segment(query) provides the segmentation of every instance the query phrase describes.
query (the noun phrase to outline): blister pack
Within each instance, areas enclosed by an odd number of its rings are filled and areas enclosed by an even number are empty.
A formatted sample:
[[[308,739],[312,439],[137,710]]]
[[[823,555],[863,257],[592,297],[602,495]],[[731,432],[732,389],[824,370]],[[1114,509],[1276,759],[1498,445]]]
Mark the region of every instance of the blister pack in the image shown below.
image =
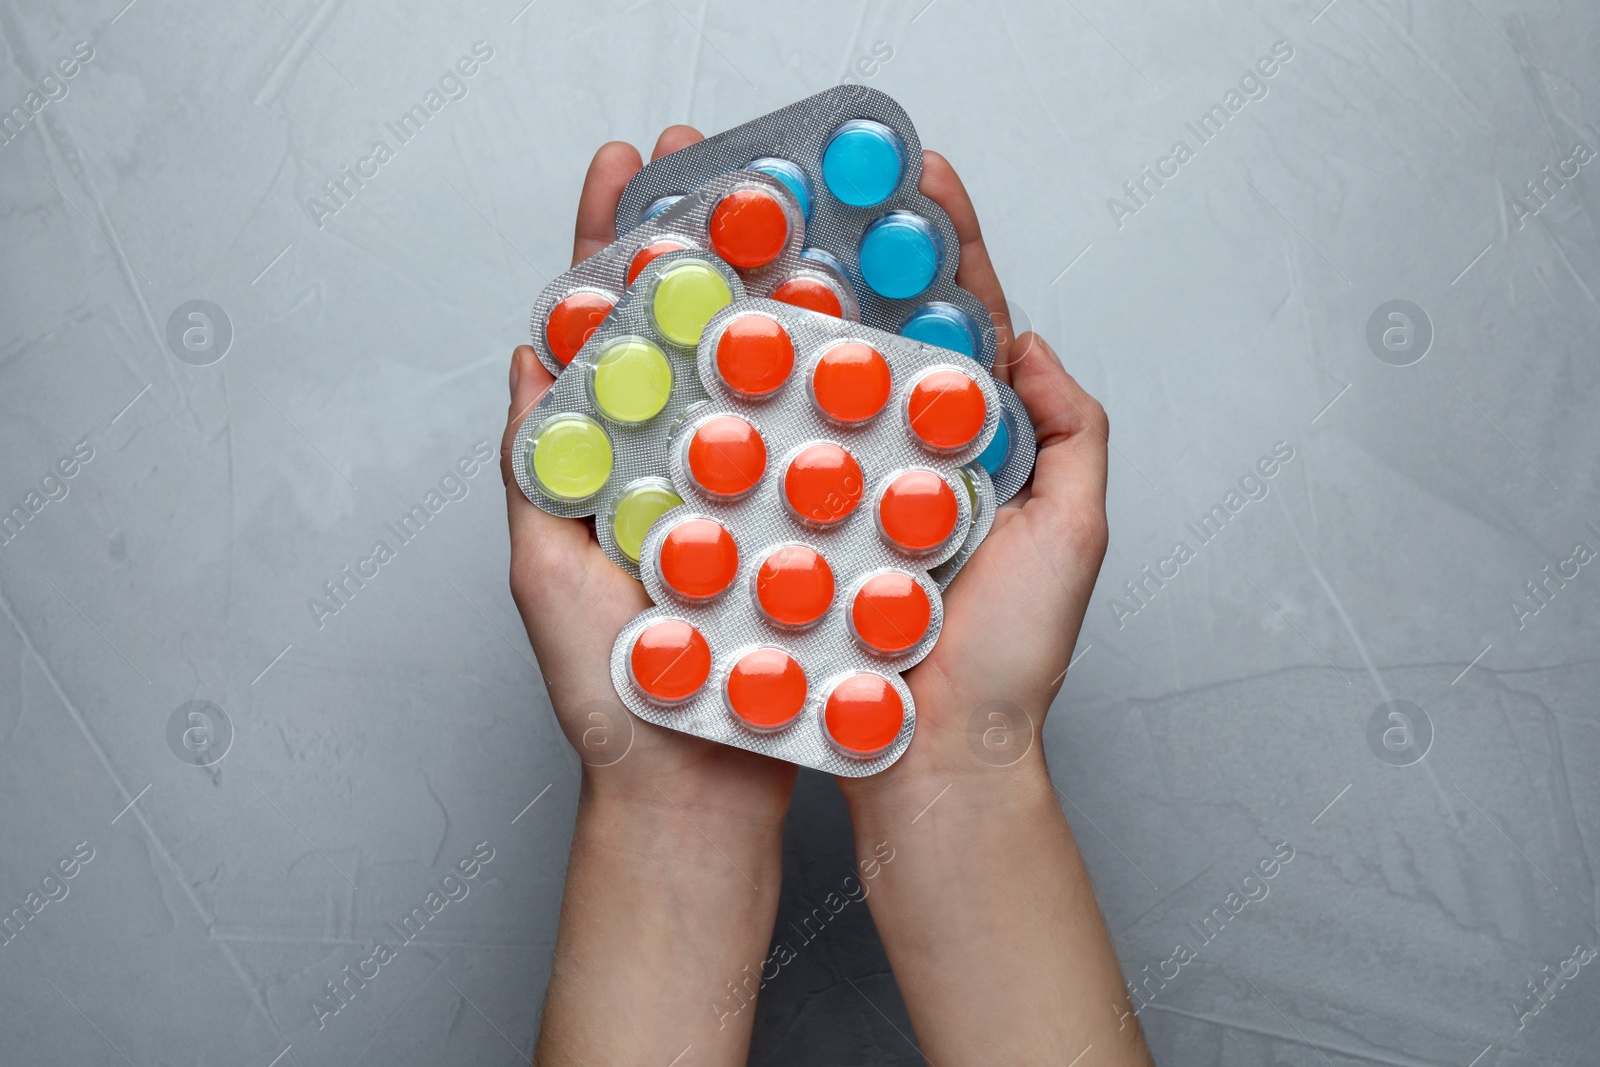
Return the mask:
[[[850,84],[835,87],[652,161],[628,181],[616,214],[617,233],[627,232],[673,207],[713,177],[740,168],[768,172],[790,186],[806,217],[806,244],[836,258],[848,278],[864,324],[956,351],[992,367],[996,351],[995,326],[980,300],[954,283],[960,248],[951,220],[937,204],[917,192],[922,169],[921,142],[906,112],[891,98],[876,89]]]
[[[901,674],[931,651],[943,623],[942,597],[930,572],[965,549],[976,517],[993,521],[993,493],[986,473],[974,463],[998,430],[1001,402],[995,381],[980,366],[950,351],[771,300],[746,299],[721,310],[705,326],[696,365],[709,402],[690,410],[667,443],[671,483],[685,503],[656,521],[643,540],[640,575],[655,605],[635,618],[620,633],[612,652],[612,680],[628,708],[647,721],[840,775],[862,777],[891,765],[910,743],[916,711]]]
[[[556,376],[563,371],[648,264],[667,252],[691,249],[712,253],[738,271],[748,293],[767,297],[777,291],[804,297],[817,285],[815,263],[800,258],[805,226],[800,203],[783,181],[755,170],[720,174],[643,225],[636,228],[551,281],[536,298],[530,320],[531,342],[541,362]],[[843,315],[854,307],[853,300],[834,313]]]
[[[512,467],[523,494],[542,510],[564,517],[594,517],[598,542],[611,559],[635,575],[645,533],[659,516],[681,502],[668,477],[667,448],[672,428],[689,408],[707,399],[696,366],[697,347],[705,326],[715,313],[746,294],[738,272],[708,252],[685,249],[665,252],[646,264],[517,430],[512,447]]]

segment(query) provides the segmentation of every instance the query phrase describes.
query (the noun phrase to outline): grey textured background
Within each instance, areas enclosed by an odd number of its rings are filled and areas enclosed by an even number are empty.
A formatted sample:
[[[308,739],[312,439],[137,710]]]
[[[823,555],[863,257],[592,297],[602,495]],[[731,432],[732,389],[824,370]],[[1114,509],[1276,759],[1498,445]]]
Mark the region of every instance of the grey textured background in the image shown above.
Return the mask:
[[[0,509],[18,507],[80,439],[94,455],[0,550],[0,911],[19,907],[79,841],[95,855],[0,953],[0,1060],[7,1064],[516,1064],[530,1048],[552,946],[579,766],[554,726],[507,591],[502,492],[491,468],[320,629],[307,602],[504,422],[506,364],[536,289],[568,263],[573,208],[589,154],[609,137],[648,146],[673,121],[717,131],[854,74],[894,95],[967,180],[1010,297],[1112,414],[1111,547],[1071,675],[1043,737],[1130,977],[1157,966],[1280,840],[1296,857],[1141,1013],[1162,1064],[1594,1064],[1600,968],[1585,966],[1518,1030],[1529,982],[1600,939],[1595,894],[1599,567],[1588,565],[1520,620],[1512,602],[1583,543],[1600,551],[1597,161],[1536,202],[1524,185],[1600,140],[1600,12],[1589,2],[1355,0],[1193,4],[1142,2],[737,5],[724,2],[397,4],[72,0],[0,7],[0,108],[18,107],[80,40],[95,54],[0,152],[6,266],[0,346]],[[763,994],[754,1063],[915,1063],[909,1027],[865,908],[849,909]],[[781,921],[810,909],[851,867],[848,823],[831,781],[804,775],[790,821]],[[474,886],[320,1031],[310,1001],[482,840],[496,852]],[[306,204],[481,39],[494,58],[320,229]],[[1295,57],[1145,205],[1118,225],[1107,202],[1169,147],[1281,39]],[[1281,440],[1295,457],[1130,618],[1112,602],[1179,539]],[[215,701],[237,730],[225,760],[198,770],[168,751],[167,721],[186,700]],[[1395,368],[1368,351],[1367,317],[1396,297],[1422,306],[1436,334],[1424,360]],[[224,308],[236,337],[220,362],[195,368],[168,351],[167,318],[195,298]],[[1419,704],[1435,736],[1420,764],[1388,766],[1368,743],[1368,718],[1387,699]]]

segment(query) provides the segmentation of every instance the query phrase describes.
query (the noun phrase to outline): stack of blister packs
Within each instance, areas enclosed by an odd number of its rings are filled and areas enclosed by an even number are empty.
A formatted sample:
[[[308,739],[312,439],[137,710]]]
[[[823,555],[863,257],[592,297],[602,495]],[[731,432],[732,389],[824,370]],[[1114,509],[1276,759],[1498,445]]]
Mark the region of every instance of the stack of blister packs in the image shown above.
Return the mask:
[[[533,345],[557,380],[519,428],[512,453],[516,477],[527,499],[557,516],[593,516],[599,544],[614,562],[640,577],[655,605],[626,625],[612,650],[612,676],[621,700],[646,721],[840,775],[867,776],[892,764],[908,746],[916,720],[911,694],[900,675],[933,649],[943,621],[942,591],[986,536],[998,508],[1028,481],[1036,454],[1033,427],[1014,392],[990,375],[997,343],[992,321],[977,298],[954,284],[959,245],[947,214],[917,191],[923,154],[905,111],[882,92],[842,85],[651,162],[627,184],[617,214],[618,241],[549,283],[533,306]]]

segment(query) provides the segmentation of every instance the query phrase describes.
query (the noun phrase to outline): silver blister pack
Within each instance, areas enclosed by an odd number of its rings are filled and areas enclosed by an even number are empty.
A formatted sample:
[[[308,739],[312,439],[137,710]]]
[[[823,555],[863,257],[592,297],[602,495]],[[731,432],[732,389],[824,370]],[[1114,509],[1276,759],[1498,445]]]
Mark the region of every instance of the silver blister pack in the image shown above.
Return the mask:
[[[748,293],[767,297],[790,280],[812,277],[815,265],[800,259],[805,223],[799,202],[782,181],[754,170],[720,174],[646,223],[624,234],[617,241],[572,267],[546,285],[535,300],[530,318],[531,342],[542,364],[559,376],[594,331],[647,264],[664,252],[689,249],[711,252],[738,271]]]
[[[936,643],[944,615],[939,585],[929,572],[966,550],[975,517],[993,518],[993,496],[984,472],[963,474],[994,436],[1001,416],[997,383],[977,364],[950,351],[771,300],[746,299],[721,310],[705,328],[696,361],[708,402],[688,412],[668,442],[669,476],[684,504],[657,520],[644,539],[640,575],[655,605],[630,622],[613,645],[612,678],[626,706],[647,721],[839,775],[858,777],[882,771],[902,754],[914,731],[915,708],[900,673],[921,660]]]
[[[549,513],[566,517],[594,516],[597,539],[608,556],[631,573],[639,573],[635,555],[652,520],[679,501],[668,479],[667,447],[671,431],[687,410],[707,398],[696,367],[696,344],[712,312],[746,295],[738,272],[710,253],[690,249],[668,252],[650,262],[520,425],[512,443],[512,464],[520,489],[529,500]]]
[[[650,162],[627,183],[616,213],[617,233],[625,233],[715,176],[742,167],[774,173],[794,190],[806,216],[806,245],[827,252],[844,264],[865,324],[958,351],[992,368],[996,351],[994,322],[980,301],[954,282],[961,248],[948,214],[917,190],[923,166],[920,138],[906,113],[890,96],[865,86],[839,85]]]

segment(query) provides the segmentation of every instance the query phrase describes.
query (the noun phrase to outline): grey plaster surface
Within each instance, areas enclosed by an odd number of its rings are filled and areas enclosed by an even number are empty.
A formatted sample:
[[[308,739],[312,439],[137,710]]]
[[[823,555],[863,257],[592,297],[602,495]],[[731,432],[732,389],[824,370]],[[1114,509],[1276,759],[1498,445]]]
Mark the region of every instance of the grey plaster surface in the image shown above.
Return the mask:
[[[0,109],[24,108],[0,148],[5,277],[0,299],[0,510],[28,513],[0,546],[0,907],[21,908],[63,858],[76,875],[0,949],[0,1064],[513,1064],[527,1060],[546,983],[579,769],[555,726],[507,591],[503,499],[495,470],[446,479],[504,424],[506,363],[538,286],[567,265],[575,200],[590,153],[607,138],[648,146],[669,122],[721,130],[853,75],[894,95],[965,177],[1011,300],[1111,413],[1111,546],[1071,673],[1042,736],[1130,978],[1166,972],[1180,941],[1195,950],[1140,1014],[1160,1064],[1580,1065],[1600,1062],[1600,967],[1564,963],[1599,940],[1594,863],[1600,794],[1600,563],[1578,561],[1600,548],[1600,240],[1600,104],[1600,9],[1578,0],[974,3],[750,5],[721,2],[395,4],[77,0],[0,5]],[[854,907],[798,955],[760,1002],[753,1063],[913,1064],[912,1033],[866,909]],[[831,780],[803,775],[789,825],[781,922],[810,910],[851,868],[848,822]],[[320,1030],[313,1000],[483,841],[494,853],[471,887]],[[307,206],[481,40],[493,51],[465,88],[330,216]],[[439,513],[336,613],[317,621],[307,603],[443,480]],[[169,722],[187,701],[212,701],[233,724],[226,758],[197,768],[169,748]],[[1282,40],[1294,52],[1208,143],[1188,130]],[[1210,941],[1201,924],[1281,841],[1295,858]],[[1389,300],[1411,300],[1432,323],[1426,355],[1400,319],[1383,361],[1367,343],[1368,319]],[[219,332],[169,347],[169,320],[194,299],[220,307],[233,339],[218,361]],[[1135,201],[1122,191],[1182,139],[1193,155]],[[1219,503],[1228,522],[1206,541],[1189,526]],[[1250,476],[1275,447],[1293,452],[1269,480]],[[1529,985],[1565,970],[1536,1015]]]

